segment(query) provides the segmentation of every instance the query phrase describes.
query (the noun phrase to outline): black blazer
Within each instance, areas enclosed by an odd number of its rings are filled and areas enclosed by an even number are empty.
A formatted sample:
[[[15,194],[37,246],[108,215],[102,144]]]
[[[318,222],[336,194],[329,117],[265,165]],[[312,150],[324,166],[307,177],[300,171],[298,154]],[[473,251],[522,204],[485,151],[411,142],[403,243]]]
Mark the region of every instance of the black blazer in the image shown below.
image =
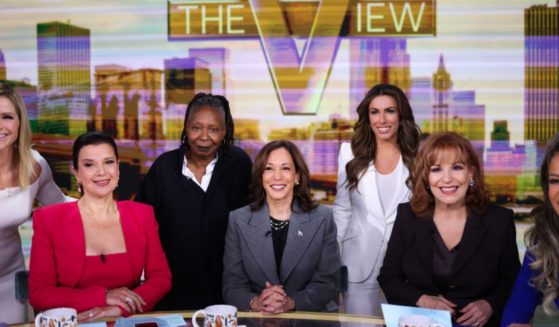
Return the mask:
[[[205,192],[193,181],[182,175],[185,150],[181,148],[164,153],[154,162],[141,184],[135,200],[153,205],[159,226],[160,239],[172,273],[172,289],[155,308],[159,310],[191,310],[203,308],[212,304],[223,303],[221,278],[223,270],[223,252],[229,212],[247,204],[251,179],[252,162],[246,153],[233,145],[228,153],[219,154],[207,191]]]
[[[492,205],[481,215],[474,214],[468,217],[449,281],[445,287],[438,287],[433,278],[433,261],[435,224],[431,218],[421,218],[415,215],[409,203],[399,204],[396,220],[378,280],[389,303],[414,306],[421,295],[442,295],[459,306],[460,308],[475,300],[484,299],[492,306],[493,314],[486,326],[498,326],[503,308],[512,289],[520,265],[512,210]]]

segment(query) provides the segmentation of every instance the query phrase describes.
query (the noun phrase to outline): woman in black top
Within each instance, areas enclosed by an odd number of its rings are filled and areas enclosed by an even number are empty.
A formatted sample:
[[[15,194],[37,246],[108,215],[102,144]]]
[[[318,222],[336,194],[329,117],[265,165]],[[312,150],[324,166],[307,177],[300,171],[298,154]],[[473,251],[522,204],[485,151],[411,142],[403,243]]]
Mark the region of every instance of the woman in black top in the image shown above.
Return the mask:
[[[141,184],[135,200],[153,205],[159,225],[160,237],[173,275],[171,292],[164,298],[156,308],[160,310],[191,310],[222,302],[221,285],[223,250],[229,212],[248,203],[248,197],[252,165],[250,158],[243,150],[232,145],[234,126],[228,102],[223,96],[199,93],[189,103],[185,116],[180,148],[163,154],[154,162]]]
[[[489,198],[484,186],[480,162],[469,141],[455,133],[438,133],[430,136],[421,147],[411,172],[412,194],[410,203],[400,204],[382,268],[378,280],[389,303],[450,311],[457,324],[468,326],[498,326],[504,305],[511,291],[519,266],[519,261],[512,210],[488,204]]]
[[[223,291],[225,302],[236,306],[241,310],[258,311],[269,314],[281,313],[292,310],[317,311],[334,309],[327,306],[334,298],[337,292],[337,273],[340,266],[340,259],[336,236],[336,229],[330,208],[317,205],[312,199],[310,193],[310,175],[306,164],[298,148],[290,141],[274,141],[264,146],[256,157],[253,172],[254,177],[251,188],[254,201],[250,204],[231,213],[227,232],[224,259]]]

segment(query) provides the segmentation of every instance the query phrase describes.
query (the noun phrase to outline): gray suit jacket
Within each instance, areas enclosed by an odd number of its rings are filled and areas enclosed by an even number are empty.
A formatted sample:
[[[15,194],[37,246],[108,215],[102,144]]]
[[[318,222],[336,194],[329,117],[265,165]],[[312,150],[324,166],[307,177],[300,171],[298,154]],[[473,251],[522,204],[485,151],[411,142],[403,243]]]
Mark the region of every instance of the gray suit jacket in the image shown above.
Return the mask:
[[[250,302],[253,297],[260,295],[267,281],[273,284],[281,284],[289,297],[293,298],[297,311],[321,311],[326,309],[326,305],[335,298],[338,291],[338,271],[340,267],[340,256],[336,236],[336,228],[330,207],[320,206],[307,213],[302,212],[295,206],[291,216],[287,239],[281,263],[279,277],[277,273],[267,205],[256,211],[252,211],[248,205],[230,213],[225,245],[223,283],[223,294],[225,302],[235,306],[240,310],[250,310]]]

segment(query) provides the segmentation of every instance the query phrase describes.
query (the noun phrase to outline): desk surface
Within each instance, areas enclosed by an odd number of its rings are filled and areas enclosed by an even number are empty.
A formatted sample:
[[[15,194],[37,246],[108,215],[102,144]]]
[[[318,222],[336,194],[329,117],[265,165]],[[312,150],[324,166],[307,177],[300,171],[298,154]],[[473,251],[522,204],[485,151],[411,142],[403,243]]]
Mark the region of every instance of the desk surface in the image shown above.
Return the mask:
[[[334,313],[297,312],[287,313],[276,315],[263,315],[257,312],[238,312],[238,325],[276,327],[291,326],[327,326],[362,327],[380,327],[384,326],[384,320],[379,317],[362,316]],[[187,326],[190,326],[190,320],[195,311],[172,311],[168,312],[157,312],[133,316],[135,317],[155,317],[170,314],[181,314],[187,323]],[[13,325],[19,327],[34,327],[33,323]],[[199,323],[202,323],[202,318],[200,318]]]

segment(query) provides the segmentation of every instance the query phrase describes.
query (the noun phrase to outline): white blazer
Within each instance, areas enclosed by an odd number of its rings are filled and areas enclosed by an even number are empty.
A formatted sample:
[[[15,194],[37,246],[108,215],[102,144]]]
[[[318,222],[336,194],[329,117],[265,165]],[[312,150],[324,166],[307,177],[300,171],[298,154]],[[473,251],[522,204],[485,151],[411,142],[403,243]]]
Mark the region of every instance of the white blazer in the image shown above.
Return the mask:
[[[383,212],[376,179],[375,167],[372,161],[359,181],[356,189],[349,191],[346,181],[347,177],[345,166],[354,156],[352,152],[350,143],[343,143],[340,149],[338,161],[337,195],[334,202],[333,213],[337,228],[337,238],[340,245],[342,264],[348,267],[348,281],[355,283],[363,282],[373,273],[377,276],[382,264],[396,215],[398,203],[409,202],[411,193],[405,182],[409,175],[409,171],[403,162],[401,157],[396,167],[397,179],[396,194],[385,212]]]

